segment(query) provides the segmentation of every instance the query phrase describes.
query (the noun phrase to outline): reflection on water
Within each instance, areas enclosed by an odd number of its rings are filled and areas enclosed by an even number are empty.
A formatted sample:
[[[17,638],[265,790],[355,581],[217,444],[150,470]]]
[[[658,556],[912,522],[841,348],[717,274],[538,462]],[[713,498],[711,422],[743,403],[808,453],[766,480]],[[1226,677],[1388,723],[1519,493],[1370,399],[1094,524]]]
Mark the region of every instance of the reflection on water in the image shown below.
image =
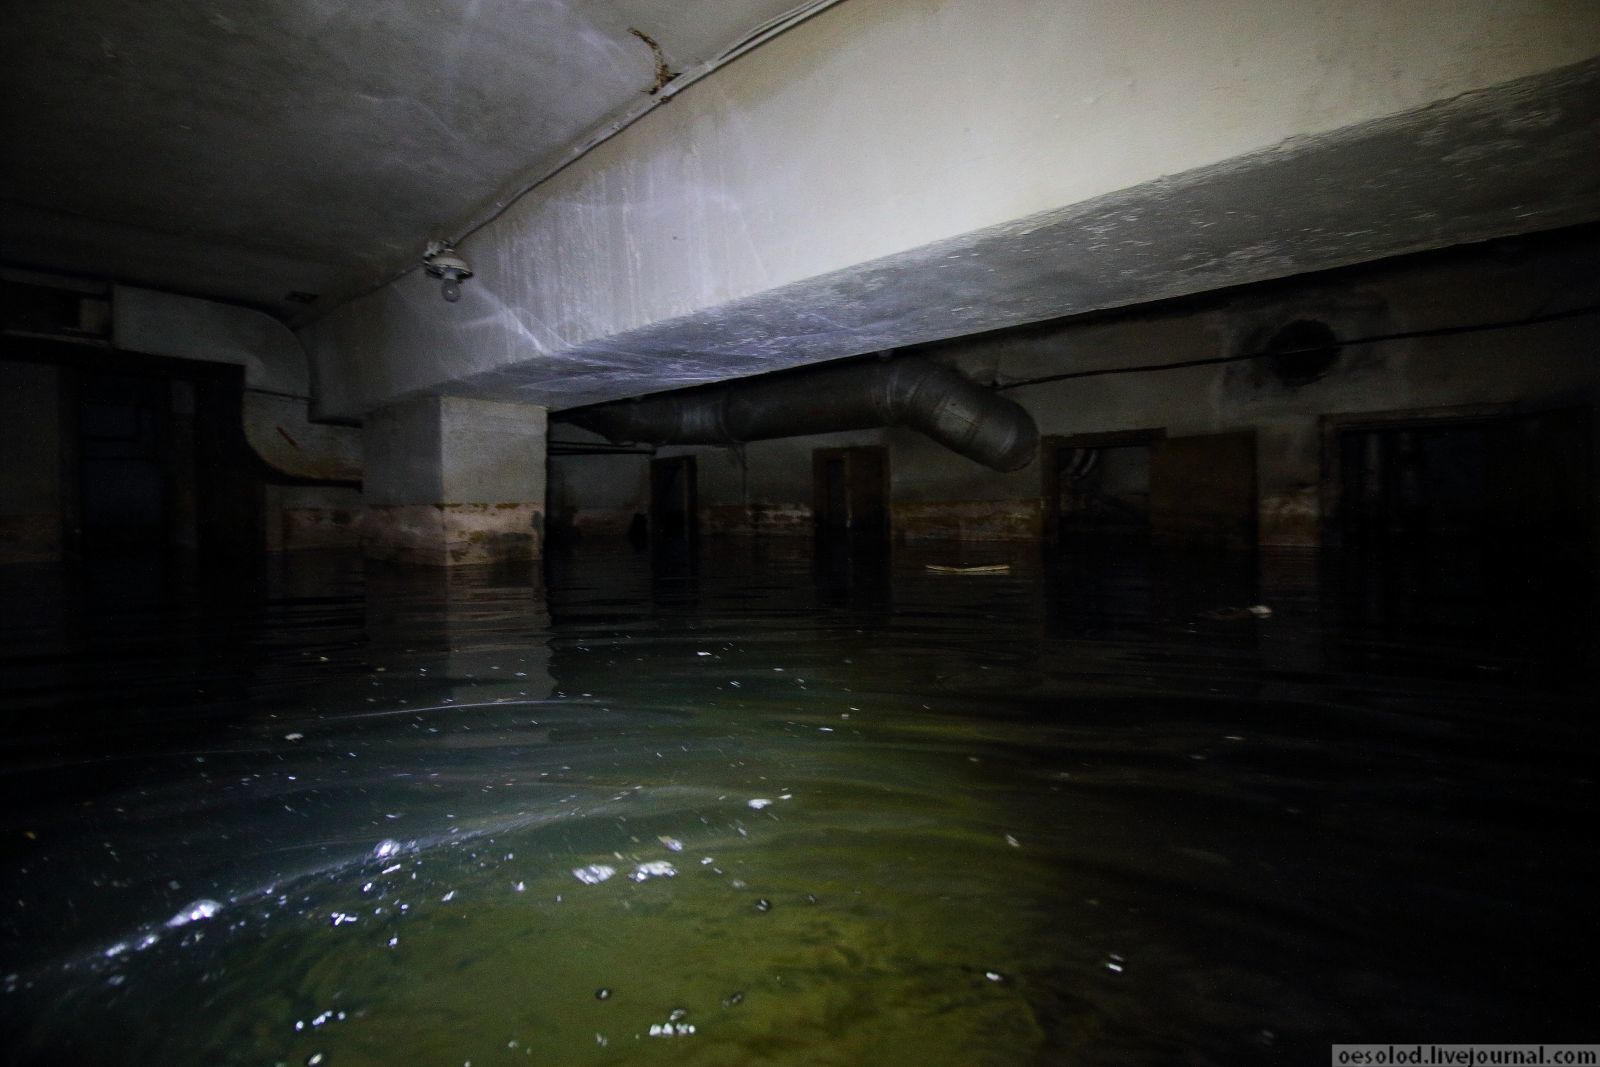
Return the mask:
[[[1042,557],[974,546],[855,557],[711,543],[694,560],[595,550],[549,560],[545,572],[385,572],[346,558],[297,558],[233,583],[124,567],[96,575],[10,567],[4,582],[4,782],[0,1034],[18,1062],[302,1064],[652,1062],[709,1064],[1301,1062],[1335,1041],[1593,1040],[1590,869],[1596,808],[1592,618],[1581,602],[1366,572],[1305,558]],[[1009,575],[933,576],[922,564],[1004,561]]]

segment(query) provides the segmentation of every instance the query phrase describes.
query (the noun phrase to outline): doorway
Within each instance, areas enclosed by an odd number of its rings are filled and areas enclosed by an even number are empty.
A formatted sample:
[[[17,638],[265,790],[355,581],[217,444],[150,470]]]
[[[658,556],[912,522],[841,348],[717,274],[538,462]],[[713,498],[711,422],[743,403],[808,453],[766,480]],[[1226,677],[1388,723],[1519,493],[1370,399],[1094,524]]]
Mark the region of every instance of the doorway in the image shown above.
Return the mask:
[[[1528,560],[1583,562],[1591,557],[1594,544],[1594,473],[1592,417],[1589,409],[1571,408],[1529,413],[1467,414],[1357,421],[1331,420],[1334,501],[1329,541],[1357,550],[1412,550],[1428,548],[1489,547],[1526,554]]]
[[[652,539],[659,543],[685,543],[693,541],[698,533],[697,512],[697,471],[694,456],[682,456],[651,460],[650,528]]]
[[[830,540],[846,539],[857,545],[884,543],[888,536],[888,465],[886,451],[882,447],[820,448],[813,453],[814,517],[817,536]]]
[[[78,402],[79,512],[84,546],[89,549],[162,547],[167,544],[172,488],[168,483],[166,456],[170,386],[165,378],[133,375],[86,375],[80,385]]]
[[[1150,467],[1152,447],[1163,435],[1161,430],[1138,430],[1114,433],[1077,435],[1047,438],[1043,449],[1044,511],[1048,540],[1059,543],[1144,541],[1150,529]]]

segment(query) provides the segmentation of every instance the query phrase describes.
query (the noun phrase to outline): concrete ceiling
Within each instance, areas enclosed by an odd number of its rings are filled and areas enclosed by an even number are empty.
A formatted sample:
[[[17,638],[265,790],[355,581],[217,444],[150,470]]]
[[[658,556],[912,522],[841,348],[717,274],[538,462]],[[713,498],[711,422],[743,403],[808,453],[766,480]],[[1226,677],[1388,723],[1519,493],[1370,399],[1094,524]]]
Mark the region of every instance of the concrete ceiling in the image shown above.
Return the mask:
[[[293,321],[414,262],[429,237],[449,238],[505,191],[559,162],[609,121],[636,108],[658,86],[661,61],[674,73],[709,61],[800,4],[799,0],[387,0],[382,4],[326,0],[265,0],[229,5],[173,0],[75,0],[71,3],[10,3],[0,44],[0,259],[13,264],[119,279],[256,304]],[[291,291],[318,295],[312,306],[286,299]]]

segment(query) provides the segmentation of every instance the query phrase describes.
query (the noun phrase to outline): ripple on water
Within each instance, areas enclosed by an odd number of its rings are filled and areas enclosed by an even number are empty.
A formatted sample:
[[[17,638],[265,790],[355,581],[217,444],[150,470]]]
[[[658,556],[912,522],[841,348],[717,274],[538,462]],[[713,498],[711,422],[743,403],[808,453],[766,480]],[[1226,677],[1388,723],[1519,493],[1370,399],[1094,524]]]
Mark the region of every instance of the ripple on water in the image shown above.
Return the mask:
[[[1413,644],[1345,646],[1332,628],[1296,635],[1320,607],[1274,596],[1272,616],[1195,630],[1195,611],[1260,597],[1205,588],[1196,610],[1156,607],[1096,609],[1043,574],[973,587],[906,574],[868,587],[837,587],[809,569],[753,582],[714,569],[623,596],[607,571],[556,591],[551,609],[524,590],[454,578],[448,590],[375,576],[369,602],[286,653],[293,670],[253,662],[237,734],[181,722],[161,749],[85,766],[123,775],[95,788],[93,808],[37,809],[9,924],[68,929],[96,951],[7,965],[6,996],[33,1062],[392,1062],[397,1048],[416,1062],[570,1062],[583,1049],[623,1061],[668,1055],[713,1064],[1245,1061],[1321,1048],[1329,1035],[1489,1027],[1537,1003],[1576,1019],[1581,972],[1563,964],[1561,933],[1585,929],[1580,895],[1538,858],[1569,855],[1597,812],[1587,783],[1595,745],[1572,696],[1515,670],[1462,683],[1440,664],[1469,657]],[[86,884],[106,902],[103,920],[88,915]]]

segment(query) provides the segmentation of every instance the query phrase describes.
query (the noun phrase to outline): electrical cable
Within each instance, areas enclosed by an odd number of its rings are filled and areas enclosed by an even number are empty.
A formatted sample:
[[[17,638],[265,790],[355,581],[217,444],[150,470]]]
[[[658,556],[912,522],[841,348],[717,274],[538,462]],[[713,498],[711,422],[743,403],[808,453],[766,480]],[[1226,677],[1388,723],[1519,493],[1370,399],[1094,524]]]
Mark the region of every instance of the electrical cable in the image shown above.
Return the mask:
[[[710,74],[844,0],[810,0],[799,7],[769,21],[715,57],[680,73],[650,96],[647,102],[636,104],[574,145],[561,160],[520,185],[514,192],[499,200],[488,214],[470,223],[454,240],[443,243],[458,249],[469,239],[497,220],[535,189],[552,179],[599,147]],[[320,319],[343,305],[371,294],[422,268],[422,262],[413,262],[388,274],[380,280],[347,296],[315,317]]]
[[[1261,350],[1222,356],[1134,366],[1097,368],[1008,381],[994,386],[995,392],[1067,380],[1122,374],[1153,372],[1219,365],[1271,357],[1327,351],[1331,348],[1349,347],[1420,338],[1447,336],[1525,327],[1550,322],[1600,314],[1600,303],[1562,311],[1528,316],[1516,319],[1405,331],[1346,339],[1335,338],[1330,344],[1307,347]]]

